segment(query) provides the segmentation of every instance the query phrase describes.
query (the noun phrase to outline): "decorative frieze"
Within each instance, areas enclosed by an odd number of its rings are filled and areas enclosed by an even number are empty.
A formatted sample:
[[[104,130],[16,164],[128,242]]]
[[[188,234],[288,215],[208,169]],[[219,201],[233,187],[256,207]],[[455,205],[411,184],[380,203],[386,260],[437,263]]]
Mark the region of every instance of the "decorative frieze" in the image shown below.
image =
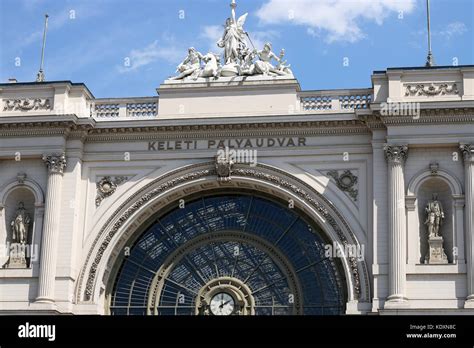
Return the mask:
[[[355,201],[357,201],[358,195],[358,177],[351,172],[351,170],[337,171],[339,170],[332,170],[325,173],[332,178],[333,178],[338,188],[345,192]]]
[[[412,96],[410,97],[417,96],[429,96],[427,97],[450,95],[458,95],[459,91],[456,83],[431,83],[429,84],[417,84],[415,85],[411,84],[405,85],[406,89],[405,96],[407,97]]]
[[[100,179],[100,181],[96,184],[97,188],[97,195],[95,201],[97,207],[100,206],[101,202],[106,198],[112,195],[116,190],[119,185],[127,181],[129,178],[125,176],[117,176],[113,177],[109,176],[105,176]]]
[[[51,106],[50,99],[46,98],[36,98],[32,99],[27,98],[23,99],[8,99],[4,101],[4,107],[3,111],[23,111],[25,112],[33,110],[51,110]]]

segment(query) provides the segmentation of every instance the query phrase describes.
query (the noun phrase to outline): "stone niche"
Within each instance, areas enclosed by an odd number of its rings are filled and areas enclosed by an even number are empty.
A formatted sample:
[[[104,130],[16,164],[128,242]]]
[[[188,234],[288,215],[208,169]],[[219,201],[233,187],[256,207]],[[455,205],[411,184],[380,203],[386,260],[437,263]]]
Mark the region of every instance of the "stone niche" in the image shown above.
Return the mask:
[[[3,212],[0,223],[0,243],[3,249],[10,243],[12,242],[12,232],[10,223],[15,217],[18,207],[18,202],[23,202],[25,210],[29,215],[31,220],[27,234],[27,244],[31,246],[33,237],[35,210],[35,196],[30,189],[23,187],[16,187],[5,197],[3,204],[4,205]],[[8,258],[3,251],[0,258],[0,267],[4,266],[8,259]],[[29,265],[29,258],[27,258],[27,265]]]
[[[438,200],[441,202],[444,212],[445,218],[440,229],[441,236],[443,237],[444,250],[447,256],[449,263],[453,263],[454,216],[453,212],[454,204],[452,196],[453,194],[448,184],[441,178],[434,177],[428,179],[421,184],[417,193],[418,226],[419,242],[419,256],[418,260],[420,264],[425,264],[425,258],[429,252],[428,241],[428,235],[427,226],[425,225],[426,215],[425,209],[435,192],[438,196]]]

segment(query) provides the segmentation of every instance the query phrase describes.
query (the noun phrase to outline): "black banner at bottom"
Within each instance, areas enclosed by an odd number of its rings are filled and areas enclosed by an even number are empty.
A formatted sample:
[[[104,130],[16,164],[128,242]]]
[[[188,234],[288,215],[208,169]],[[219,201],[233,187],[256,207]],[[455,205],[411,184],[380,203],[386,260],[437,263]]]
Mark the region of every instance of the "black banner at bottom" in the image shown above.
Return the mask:
[[[383,316],[369,315],[363,316],[320,317],[144,317],[59,316],[0,316],[0,348],[28,346],[42,347],[55,346],[85,346],[130,345],[134,347],[171,347],[184,344],[188,346],[203,345],[207,346],[248,345],[256,345],[260,346],[273,345],[292,347],[314,346],[321,343],[328,345],[335,344],[354,345],[401,346],[412,345],[421,346],[474,347],[474,316]]]

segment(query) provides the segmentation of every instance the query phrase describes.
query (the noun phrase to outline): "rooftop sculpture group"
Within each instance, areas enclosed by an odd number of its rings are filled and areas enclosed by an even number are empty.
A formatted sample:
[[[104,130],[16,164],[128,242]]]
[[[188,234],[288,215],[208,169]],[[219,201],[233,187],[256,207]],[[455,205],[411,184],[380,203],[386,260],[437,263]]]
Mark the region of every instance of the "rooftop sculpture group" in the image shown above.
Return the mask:
[[[237,5],[234,0],[231,2],[231,17],[226,20],[225,28],[223,36],[217,43],[217,46],[224,49],[223,65],[222,66],[220,54],[208,53],[204,55],[192,47],[188,49],[188,55],[177,68],[178,75],[169,79],[176,80],[206,78],[211,78],[260,75],[271,76],[292,76],[293,74],[290,67],[284,59],[285,51],[283,48],[278,56],[272,52],[272,43],[266,43],[262,50],[257,50],[253,45],[248,33],[244,30],[244,26],[248,13],[243,15],[237,19],[235,11]],[[272,64],[273,59],[277,62],[276,66]],[[253,46],[249,47],[247,41]]]

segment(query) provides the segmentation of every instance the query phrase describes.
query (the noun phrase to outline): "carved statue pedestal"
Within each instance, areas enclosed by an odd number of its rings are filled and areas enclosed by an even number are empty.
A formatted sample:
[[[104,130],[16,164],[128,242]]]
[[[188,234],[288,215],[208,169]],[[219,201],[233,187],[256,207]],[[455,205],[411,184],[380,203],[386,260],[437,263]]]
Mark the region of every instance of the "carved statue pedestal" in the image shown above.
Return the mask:
[[[447,256],[445,252],[444,253],[443,242],[443,237],[439,236],[440,237],[430,237],[428,240],[429,247],[429,251],[425,261],[425,263],[430,264],[447,264],[448,262]]]
[[[22,244],[18,243],[12,243],[10,246],[10,250],[9,259],[5,267],[8,268],[22,269],[27,268],[26,254],[25,252],[26,246]]]

